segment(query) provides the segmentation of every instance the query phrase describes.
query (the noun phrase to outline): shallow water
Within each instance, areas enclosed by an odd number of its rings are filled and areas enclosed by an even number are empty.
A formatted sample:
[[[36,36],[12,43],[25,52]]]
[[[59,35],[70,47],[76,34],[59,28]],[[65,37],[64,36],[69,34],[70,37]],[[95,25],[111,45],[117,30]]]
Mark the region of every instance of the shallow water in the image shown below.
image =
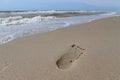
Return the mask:
[[[81,24],[85,23],[98,19],[110,17],[115,16],[117,16],[117,13],[115,12],[86,12],[80,11],[82,12],[78,11],[25,11],[23,12],[0,12],[0,44],[3,44],[15,39],[19,37],[27,36],[29,35],[45,32],[55,30],[60,28],[67,27],[73,24]]]

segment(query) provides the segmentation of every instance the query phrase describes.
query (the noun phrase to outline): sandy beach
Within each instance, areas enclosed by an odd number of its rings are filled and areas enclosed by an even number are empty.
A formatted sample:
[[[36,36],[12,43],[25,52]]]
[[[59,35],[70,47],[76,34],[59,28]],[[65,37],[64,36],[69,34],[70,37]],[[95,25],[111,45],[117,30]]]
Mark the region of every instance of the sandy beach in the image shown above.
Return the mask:
[[[97,20],[84,24],[78,25],[74,25],[70,27],[60,29],[53,31],[35,35],[30,36],[21,38],[19,38],[8,43],[1,45],[0,46],[0,80],[120,80],[120,17],[111,17],[113,18],[109,18]]]

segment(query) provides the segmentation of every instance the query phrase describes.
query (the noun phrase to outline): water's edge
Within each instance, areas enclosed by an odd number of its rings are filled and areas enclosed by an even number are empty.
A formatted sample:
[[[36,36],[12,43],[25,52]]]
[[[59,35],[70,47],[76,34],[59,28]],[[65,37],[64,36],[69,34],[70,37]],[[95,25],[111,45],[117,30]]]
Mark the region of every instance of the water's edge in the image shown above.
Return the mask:
[[[71,25],[82,24],[96,20],[100,19],[105,18],[116,16],[118,16],[115,12],[109,13],[98,13],[100,14],[96,13],[95,15],[95,13],[91,15],[86,15],[86,14],[89,14],[87,13],[82,13],[82,16],[81,15],[80,11],[78,16],[78,12],[77,14],[73,12],[72,13],[70,12],[71,13],[57,12],[51,13],[49,12],[48,14],[44,13],[42,13],[42,15],[44,14],[49,15],[49,16],[44,17],[39,15],[38,17],[38,15],[34,17],[31,18],[23,18],[23,15],[22,17],[17,15],[17,18],[16,16],[14,17],[9,16],[11,17],[9,17],[1,18],[1,21],[5,21],[9,23],[8,25],[4,25],[0,26],[0,45],[4,44],[13,40],[17,38],[18,38],[31,35],[45,32],[51,31],[62,28],[67,27],[69,27]],[[28,17],[28,15],[31,16],[27,13],[28,14],[24,13]],[[19,12],[15,13],[14,11],[14,14],[16,14]],[[76,16],[71,16],[74,14]],[[54,16],[53,15],[57,15],[58,16]],[[61,13],[63,14],[58,14]],[[84,14],[85,14],[84,16],[83,14]],[[67,14],[67,18],[66,16]],[[13,19],[13,23],[12,21]],[[50,15],[51,15],[53,16],[51,16]]]

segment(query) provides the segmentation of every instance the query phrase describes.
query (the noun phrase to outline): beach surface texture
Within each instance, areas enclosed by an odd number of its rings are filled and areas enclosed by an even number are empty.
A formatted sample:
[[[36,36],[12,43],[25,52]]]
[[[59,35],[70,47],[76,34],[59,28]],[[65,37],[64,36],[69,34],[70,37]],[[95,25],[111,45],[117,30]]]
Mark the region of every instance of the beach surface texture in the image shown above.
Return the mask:
[[[70,27],[60,29],[53,31],[48,32],[34,35],[21,38],[18,38],[12,41],[2,45],[0,45],[0,80],[120,80],[120,17],[116,16],[118,17],[115,17],[103,19],[96,20],[88,23],[78,25],[74,25]]]

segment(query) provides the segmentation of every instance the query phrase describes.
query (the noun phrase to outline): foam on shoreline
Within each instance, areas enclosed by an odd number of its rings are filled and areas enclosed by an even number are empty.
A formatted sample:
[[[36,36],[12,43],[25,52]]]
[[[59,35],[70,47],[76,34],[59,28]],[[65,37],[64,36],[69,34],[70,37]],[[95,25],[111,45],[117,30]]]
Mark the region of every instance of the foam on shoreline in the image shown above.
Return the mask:
[[[55,16],[45,16],[47,17],[39,16],[37,14],[37,16],[30,18],[26,18],[22,16],[18,15],[20,16],[13,16],[12,18],[12,16],[5,18],[0,18],[0,44],[3,44],[15,39],[19,37],[28,36],[28,35],[40,33],[45,32],[51,31],[61,28],[67,27],[71,25],[77,24],[81,24],[93,21],[93,20],[102,19],[100,18],[105,18],[109,17],[116,16],[116,13],[107,13],[95,14],[97,12],[90,12],[94,14],[94,15],[89,15],[79,16],[63,17],[59,18]],[[69,12],[71,11],[66,12],[68,11],[49,11],[46,13],[44,12],[46,11],[40,12],[40,11],[38,12],[10,12],[13,14],[23,14],[27,15],[25,14],[42,13],[47,14],[47,13],[50,14],[56,13],[63,14],[65,13],[70,14],[72,13],[73,14],[77,12],[77,11]],[[86,12],[80,12],[78,11],[78,13],[88,13]]]

